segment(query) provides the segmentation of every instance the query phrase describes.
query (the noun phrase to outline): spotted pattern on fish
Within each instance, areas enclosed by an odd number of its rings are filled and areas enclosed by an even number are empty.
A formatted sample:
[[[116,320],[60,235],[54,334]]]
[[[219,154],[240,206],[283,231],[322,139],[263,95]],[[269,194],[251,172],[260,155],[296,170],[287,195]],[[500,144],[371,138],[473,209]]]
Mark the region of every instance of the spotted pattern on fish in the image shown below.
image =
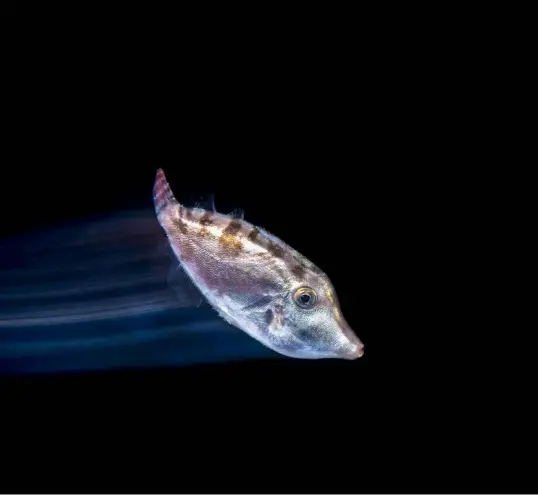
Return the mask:
[[[158,170],[154,186],[154,205],[158,220],[165,231],[172,247],[186,272],[211,304],[227,322],[241,329],[267,346],[287,356],[311,359],[334,358],[354,359],[363,355],[363,345],[345,321],[328,277],[310,261],[272,234],[243,220],[218,213],[214,209],[188,208],[178,203],[171,192],[163,172]],[[300,306],[295,298],[298,288],[306,288],[318,294],[316,310],[311,311]]]

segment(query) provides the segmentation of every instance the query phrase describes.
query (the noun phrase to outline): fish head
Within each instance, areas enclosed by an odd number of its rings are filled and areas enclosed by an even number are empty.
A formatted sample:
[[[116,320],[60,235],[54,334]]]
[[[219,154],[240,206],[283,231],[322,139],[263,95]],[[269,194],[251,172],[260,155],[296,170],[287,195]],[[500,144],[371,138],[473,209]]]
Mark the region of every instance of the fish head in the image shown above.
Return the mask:
[[[300,280],[294,280],[279,309],[280,314],[272,328],[274,337],[278,339],[280,352],[292,357],[312,359],[335,358],[352,360],[362,356],[364,352],[364,345],[352,330],[343,316],[334,288],[326,275],[317,270],[306,270]]]

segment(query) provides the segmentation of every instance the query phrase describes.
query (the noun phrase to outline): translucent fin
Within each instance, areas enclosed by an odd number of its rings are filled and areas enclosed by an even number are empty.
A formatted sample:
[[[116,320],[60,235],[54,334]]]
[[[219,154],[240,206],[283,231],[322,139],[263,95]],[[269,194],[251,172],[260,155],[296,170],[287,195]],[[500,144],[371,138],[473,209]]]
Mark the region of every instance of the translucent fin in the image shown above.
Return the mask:
[[[206,210],[215,212],[216,211],[214,203],[214,194],[207,194],[206,196],[202,197],[199,198],[195,203],[195,208],[198,208]]]
[[[178,295],[181,301],[185,301],[189,300],[193,306],[201,306],[205,299],[202,294],[182,268],[180,264],[175,265],[177,266],[171,266],[167,277],[167,283]]]
[[[170,267],[166,279],[168,286],[175,291],[178,299],[182,306],[193,306],[200,307],[205,300],[204,296],[192,281],[179,262],[168,245],[168,252],[170,259]]]
[[[231,325],[237,328],[241,328],[239,324],[234,319],[234,318],[229,315],[222,310],[217,308],[215,308],[219,316],[225,321]]]
[[[204,300],[203,296],[199,290],[194,284],[177,259],[174,254],[167,239],[163,239],[158,245],[156,252],[157,256],[162,259],[161,265],[163,265],[162,278],[162,285],[168,289],[172,289],[171,294],[171,298],[177,307],[197,307],[201,305],[201,300]]]
[[[281,243],[282,242],[278,237],[273,234],[272,234],[263,228],[259,226],[256,228],[268,239],[272,241],[277,243]]]
[[[240,208],[236,208],[231,212],[229,214],[230,217],[237,219],[243,220],[244,218],[244,210]]]

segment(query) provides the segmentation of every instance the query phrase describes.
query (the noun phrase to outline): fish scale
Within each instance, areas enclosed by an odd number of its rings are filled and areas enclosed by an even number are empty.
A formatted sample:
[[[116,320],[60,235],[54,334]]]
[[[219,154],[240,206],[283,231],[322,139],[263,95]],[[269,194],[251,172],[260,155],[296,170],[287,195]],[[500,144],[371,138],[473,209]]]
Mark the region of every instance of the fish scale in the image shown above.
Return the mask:
[[[311,359],[331,358],[354,359],[363,356],[364,346],[342,315],[334,288],[326,274],[302,255],[272,234],[246,221],[236,214],[228,215],[201,208],[190,208],[179,203],[173,195],[162,169],[158,169],[154,185],[154,205],[157,218],[176,256],[186,272],[211,305],[226,321],[242,330],[266,346],[283,355],[296,358]]]

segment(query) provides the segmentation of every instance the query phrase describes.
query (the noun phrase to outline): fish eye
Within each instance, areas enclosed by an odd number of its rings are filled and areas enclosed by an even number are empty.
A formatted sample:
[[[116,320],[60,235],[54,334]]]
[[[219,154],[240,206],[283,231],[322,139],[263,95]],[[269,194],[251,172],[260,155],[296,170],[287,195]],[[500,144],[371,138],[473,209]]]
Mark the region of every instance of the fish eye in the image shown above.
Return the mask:
[[[294,296],[294,300],[299,307],[306,308],[310,308],[314,306],[317,300],[317,296],[315,291],[309,287],[301,287],[295,291]]]

